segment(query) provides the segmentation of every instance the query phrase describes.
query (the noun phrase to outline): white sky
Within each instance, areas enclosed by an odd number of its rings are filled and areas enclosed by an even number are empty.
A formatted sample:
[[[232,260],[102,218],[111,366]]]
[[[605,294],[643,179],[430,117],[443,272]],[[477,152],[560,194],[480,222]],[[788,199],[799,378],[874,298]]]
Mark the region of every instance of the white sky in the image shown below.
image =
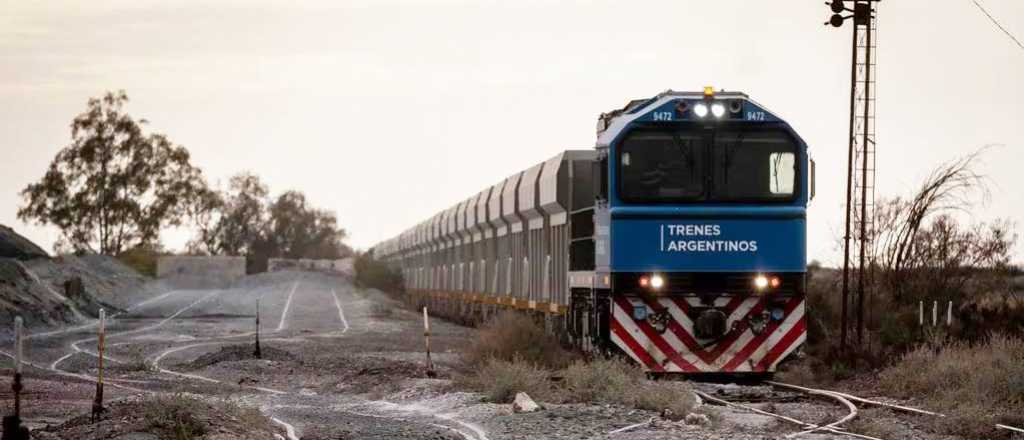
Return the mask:
[[[840,262],[834,239],[842,229],[849,79],[849,28],[837,30],[822,25],[830,13],[822,1],[665,1],[541,2],[531,1],[199,2],[112,1],[106,2],[0,0],[0,219],[49,249],[57,235],[54,230],[21,224],[15,217],[21,188],[40,178],[53,155],[69,141],[69,121],[84,109],[87,98],[124,88],[132,99],[128,111],[191,150],[194,160],[215,183],[245,169],[261,175],[275,194],[292,188],[304,191],[316,205],[335,210],[355,246],[365,248],[511,174],[567,148],[591,148],[596,116],[633,98],[648,97],[666,89],[697,90],[706,85],[743,91],[789,121],[812,147],[819,169],[818,197],[809,214],[809,255],[832,264]],[[987,153],[982,171],[991,177],[992,201],[972,211],[979,220],[1004,217],[1024,226],[1024,134],[1021,105],[1024,100],[1024,52],[993,26],[969,0],[883,2],[879,13],[878,194],[908,194],[935,165],[993,143],[1004,145]],[[1024,38],[1024,1],[986,0],[982,3],[1012,32]],[[168,246],[180,249],[187,236],[181,231],[164,235]],[[1017,245],[1016,260],[1024,258],[1024,245]]]

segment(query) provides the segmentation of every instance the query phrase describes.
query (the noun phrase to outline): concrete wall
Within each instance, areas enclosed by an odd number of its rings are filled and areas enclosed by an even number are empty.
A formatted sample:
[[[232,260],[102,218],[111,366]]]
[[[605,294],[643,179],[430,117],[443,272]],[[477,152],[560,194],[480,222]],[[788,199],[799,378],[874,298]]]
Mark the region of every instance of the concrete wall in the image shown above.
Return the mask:
[[[268,272],[287,270],[303,270],[336,273],[350,276],[354,276],[354,258],[348,258],[335,260],[319,259],[293,259],[271,258],[268,262]]]
[[[216,287],[225,286],[246,275],[246,261],[244,257],[211,256],[169,256],[157,258],[157,277],[185,284],[181,287]]]

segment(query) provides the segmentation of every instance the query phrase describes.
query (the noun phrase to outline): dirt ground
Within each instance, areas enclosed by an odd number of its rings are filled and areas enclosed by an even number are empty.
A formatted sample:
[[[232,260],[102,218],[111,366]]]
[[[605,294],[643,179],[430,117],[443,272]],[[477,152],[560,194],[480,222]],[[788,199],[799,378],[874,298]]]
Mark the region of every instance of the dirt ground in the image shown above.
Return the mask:
[[[438,375],[429,378],[424,369],[422,318],[383,294],[355,288],[348,279],[312,273],[282,272],[251,277],[231,289],[169,291],[142,298],[108,323],[105,397],[112,407],[124,409],[124,402],[169,395],[184,395],[256,409],[271,420],[275,438],[314,440],[341,439],[665,439],[750,439],[781,438],[801,428],[741,410],[706,404],[697,410],[711,418],[711,425],[663,420],[656,413],[606,405],[546,405],[541,412],[514,414],[510,405],[484,403],[479,395],[455,391],[450,379],[459,364],[458,349],[472,337],[473,330],[436,319],[431,322],[431,346]],[[23,418],[32,429],[46,431],[45,438],[82,439],[154,437],[115,437],[108,426],[91,428],[81,418],[67,422],[90,411],[97,368],[95,327],[87,325],[28,339]],[[768,399],[750,404],[816,423],[830,423],[841,418],[847,410],[833,403],[804,398]],[[10,340],[0,343],[1,409],[9,414]],[[253,358],[256,303],[259,301],[262,359]],[[915,431],[910,422],[892,438],[937,438]],[[246,438],[246,434],[224,432],[207,438]],[[800,438],[823,439],[841,437],[809,433]],[[721,392],[716,386],[700,387],[710,393]],[[611,433],[622,428],[639,424],[635,429]]]

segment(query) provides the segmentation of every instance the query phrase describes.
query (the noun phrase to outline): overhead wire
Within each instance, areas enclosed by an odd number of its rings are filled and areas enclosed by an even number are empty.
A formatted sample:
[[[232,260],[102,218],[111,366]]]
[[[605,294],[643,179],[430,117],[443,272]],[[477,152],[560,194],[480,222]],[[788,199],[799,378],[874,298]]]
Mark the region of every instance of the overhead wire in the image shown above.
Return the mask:
[[[983,14],[997,27],[1012,40],[1024,51],[1024,44],[1019,40],[1010,32],[992,15],[980,4],[978,0],[971,0]]]

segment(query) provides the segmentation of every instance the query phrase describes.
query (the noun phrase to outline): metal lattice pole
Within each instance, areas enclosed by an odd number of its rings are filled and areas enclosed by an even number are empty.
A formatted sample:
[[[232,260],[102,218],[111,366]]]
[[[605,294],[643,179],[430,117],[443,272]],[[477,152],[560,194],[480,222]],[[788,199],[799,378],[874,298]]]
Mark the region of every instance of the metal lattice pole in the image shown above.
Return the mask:
[[[849,322],[851,275],[856,274],[856,331],[858,345],[863,341],[865,298],[870,287],[868,278],[873,264],[872,240],[875,168],[874,98],[873,91],[874,79],[875,17],[873,5],[881,0],[832,0],[829,4],[834,14],[828,23],[839,28],[849,19],[853,19],[848,157],[844,251],[840,346],[844,352],[847,347]],[[851,262],[851,253],[857,251],[856,263]],[[852,12],[852,15],[842,16],[842,12]]]

